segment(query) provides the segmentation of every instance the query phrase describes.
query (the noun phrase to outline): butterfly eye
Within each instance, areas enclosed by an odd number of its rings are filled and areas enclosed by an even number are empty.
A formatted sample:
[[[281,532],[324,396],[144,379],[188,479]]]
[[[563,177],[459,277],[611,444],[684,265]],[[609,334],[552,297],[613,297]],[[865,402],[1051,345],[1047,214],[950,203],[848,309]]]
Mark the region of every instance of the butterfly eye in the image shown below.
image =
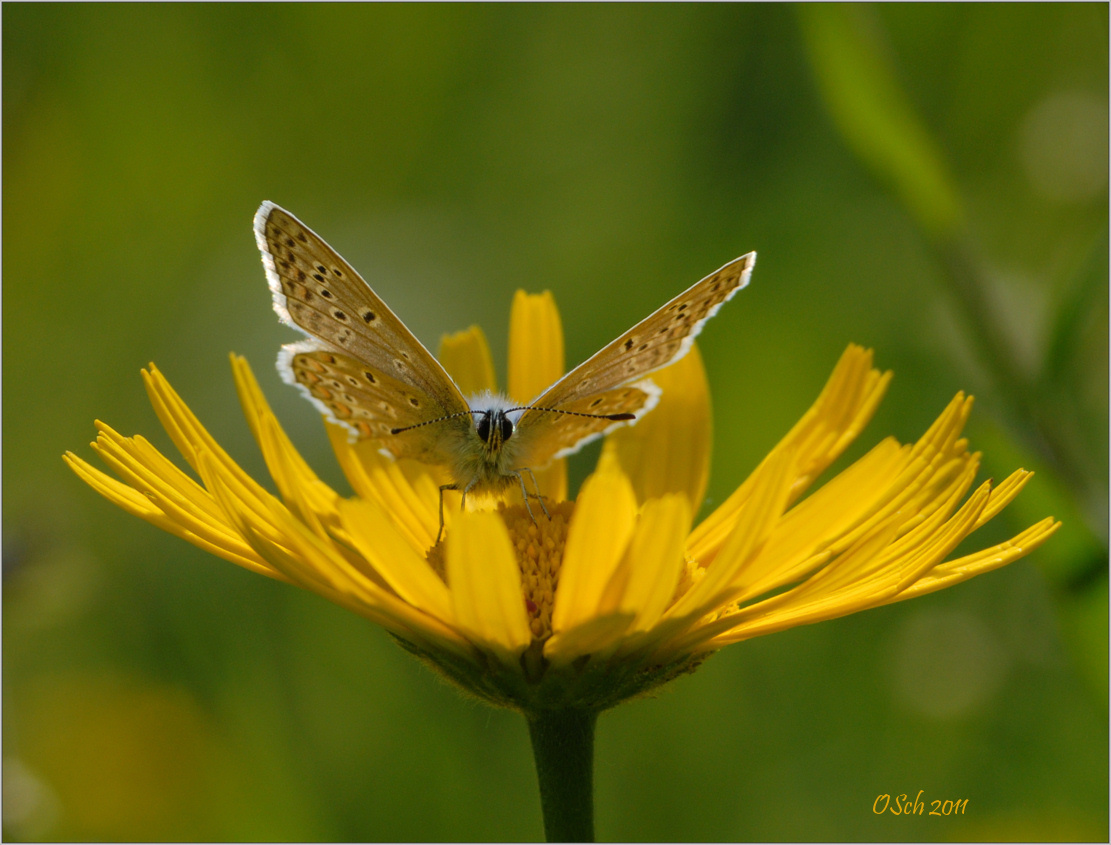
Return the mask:
[[[476,424],[476,430],[480,438],[484,443],[489,442],[491,431],[491,416],[490,412],[483,412],[478,418]]]
[[[482,441],[487,444],[491,443],[491,439],[496,436],[496,440],[498,444],[505,442],[514,432],[514,425],[504,412],[487,411],[481,413],[476,422],[476,431]]]

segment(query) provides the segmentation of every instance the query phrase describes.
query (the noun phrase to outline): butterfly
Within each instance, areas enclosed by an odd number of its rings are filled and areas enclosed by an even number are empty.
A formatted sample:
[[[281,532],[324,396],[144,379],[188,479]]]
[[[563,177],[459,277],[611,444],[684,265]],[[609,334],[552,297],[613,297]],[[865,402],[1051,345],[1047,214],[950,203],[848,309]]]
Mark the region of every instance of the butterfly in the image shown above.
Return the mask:
[[[350,265],[320,237],[290,213],[267,200],[257,211],[253,224],[276,311],[282,321],[308,335],[309,339],[283,346],[277,365],[284,381],[296,385],[329,420],[347,427],[355,439],[377,439],[386,454],[447,467],[453,482],[441,487],[440,536],[443,531],[443,490],[454,489],[467,493],[501,493],[519,484],[527,507],[529,495],[522,475],[576,451],[586,443],[651,411],[661,391],[645,376],[682,358],[707,320],[750,279],[756,253],[743,255],[696,283],[555,382],[526,406],[488,392],[466,398],[445,369]]]

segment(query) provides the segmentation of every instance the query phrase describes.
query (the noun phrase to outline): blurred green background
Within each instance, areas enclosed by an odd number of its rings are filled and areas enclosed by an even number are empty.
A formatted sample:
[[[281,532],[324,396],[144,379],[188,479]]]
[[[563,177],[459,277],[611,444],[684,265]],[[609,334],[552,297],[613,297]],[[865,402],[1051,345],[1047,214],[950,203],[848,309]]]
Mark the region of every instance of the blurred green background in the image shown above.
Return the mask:
[[[677,292],[743,251],[760,250],[753,283],[713,320],[701,339],[716,406],[711,504],[722,500],[809,405],[847,342],[865,343],[896,376],[883,407],[844,463],[886,435],[916,439],[959,388],[978,395],[968,434],[996,480],[1020,465],[1039,473],[1025,493],[967,547],[990,545],[1051,513],[1066,523],[1046,547],[1012,566],[938,595],[733,646],[656,698],[627,704],[599,720],[596,784],[598,837],[621,840],[975,840],[1107,838],[1108,7],[1104,4],[812,6],[748,5],[3,5],[3,620],[4,836],[9,839],[528,840],[543,835],[527,733],[521,717],[463,701],[370,624],[308,593],[241,571],[123,513],[86,488],[61,462],[67,448],[89,459],[95,417],[173,452],[146,400],[138,370],[153,359],[222,444],[259,479],[266,473],[239,412],[226,354],[246,353],[291,437],[322,476],[346,491],[315,412],[274,372],[276,349],[296,336],[275,319],[250,225],[261,199],[283,204],[339,248],[425,342],[475,322],[487,329],[502,374],[511,292],[552,289],[563,311],[570,364],[582,359]],[[960,818],[874,816],[875,796],[969,799]]]

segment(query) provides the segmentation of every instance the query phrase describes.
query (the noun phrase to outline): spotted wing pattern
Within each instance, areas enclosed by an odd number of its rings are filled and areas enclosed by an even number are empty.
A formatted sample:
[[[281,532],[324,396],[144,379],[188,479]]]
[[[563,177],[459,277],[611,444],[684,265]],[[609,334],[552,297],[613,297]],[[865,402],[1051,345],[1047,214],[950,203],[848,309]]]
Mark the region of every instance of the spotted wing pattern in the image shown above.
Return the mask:
[[[312,371],[310,367],[293,368],[293,362],[310,351],[346,353],[335,358],[358,367],[365,363],[369,372],[390,380],[381,383],[411,388],[403,401],[416,397],[422,404],[417,421],[468,411],[466,401],[446,371],[351,266],[321,238],[292,215],[272,203],[264,202],[255,217],[255,233],[273,296],[275,310],[283,320],[316,340],[286,347],[278,361],[284,377],[303,386],[310,395],[326,406],[331,414],[362,436],[367,436],[357,425],[340,418],[328,401],[312,394],[316,385],[300,381]],[[346,392],[360,402],[364,393]],[[384,389],[366,388],[379,396]],[[339,407],[357,403],[335,402]],[[383,402],[394,396],[386,391]],[[358,373],[344,374],[358,379]]]
[[[451,441],[448,431],[466,431],[471,425],[469,415],[442,421],[432,425],[419,425],[428,420],[445,416],[444,410],[428,394],[348,355],[320,348],[311,341],[284,346],[280,359],[294,381],[317,407],[333,420],[347,426],[361,439],[379,439],[385,449],[397,458],[411,458],[427,463],[440,464],[449,462],[450,456],[443,451]],[[420,426],[395,434],[394,429]]]
[[[748,284],[756,257],[755,253],[749,253],[732,261],[686,290],[563,377],[533,401],[517,423],[518,434],[531,442],[533,454],[568,454],[598,435],[599,431],[584,427],[585,437],[577,445],[568,443],[570,437],[561,429],[569,423],[562,421],[578,418],[546,413],[541,408],[560,410],[582,409],[590,413],[645,413],[655,404],[652,392],[645,390],[638,406],[634,394],[629,394],[618,411],[599,411],[591,402],[601,397],[606,405],[614,389],[638,380],[652,372],[673,363],[684,355],[707,320],[739,290]],[[614,424],[600,426],[601,433]]]
[[[541,468],[553,459],[572,454],[586,444],[625,423],[599,417],[617,414],[643,414],[652,409],[658,400],[661,391],[648,379],[636,383],[564,403],[560,409],[563,413],[546,413],[547,421],[538,416],[533,424],[522,428],[519,423],[515,435],[521,440],[522,459],[532,468]],[[541,414],[538,410],[528,414]]]
[[[455,465],[470,477],[469,457],[493,467],[496,458],[476,458],[473,424],[467,403],[448,373],[345,260],[296,217],[266,201],[255,216],[255,232],[278,315],[310,339],[283,347],[277,364],[285,380],[297,385],[328,417],[347,426],[357,437],[379,439],[391,454],[430,463]],[[647,413],[656,403],[660,391],[644,376],[683,357],[705,322],[738,290],[748,283],[756,253],[748,253],[700,281],[571,371],[534,400],[516,422],[514,455],[523,461],[510,468],[537,467],[571,452],[622,423],[604,416]],[[456,480],[473,485],[475,476]]]

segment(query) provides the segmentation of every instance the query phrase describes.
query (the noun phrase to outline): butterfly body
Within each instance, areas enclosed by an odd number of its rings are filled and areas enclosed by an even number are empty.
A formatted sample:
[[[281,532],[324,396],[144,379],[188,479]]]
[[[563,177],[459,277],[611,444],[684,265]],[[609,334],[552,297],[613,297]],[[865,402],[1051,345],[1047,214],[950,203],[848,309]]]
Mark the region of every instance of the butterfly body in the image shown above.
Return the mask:
[[[277,366],[285,381],[296,385],[330,419],[347,427],[353,438],[378,440],[387,455],[446,466],[455,484],[446,486],[468,493],[501,493],[516,485],[525,491],[522,474],[578,450],[586,443],[652,410],[660,392],[645,376],[683,356],[701,327],[727,299],[748,283],[756,253],[739,257],[682,293],[560,379],[525,406],[514,403],[505,396],[486,392],[465,398],[449,374],[349,264],[297,218],[272,203],[264,202],[255,216],[255,231],[277,312],[283,321],[308,335],[308,339],[282,347]]]
[[[469,398],[471,413],[463,418],[469,426],[458,426],[456,443],[446,449],[447,457],[446,463],[456,486],[465,493],[470,491],[498,494],[519,483],[518,471],[528,463],[522,463],[522,439],[516,436],[516,421],[523,411],[506,396],[485,391]]]

